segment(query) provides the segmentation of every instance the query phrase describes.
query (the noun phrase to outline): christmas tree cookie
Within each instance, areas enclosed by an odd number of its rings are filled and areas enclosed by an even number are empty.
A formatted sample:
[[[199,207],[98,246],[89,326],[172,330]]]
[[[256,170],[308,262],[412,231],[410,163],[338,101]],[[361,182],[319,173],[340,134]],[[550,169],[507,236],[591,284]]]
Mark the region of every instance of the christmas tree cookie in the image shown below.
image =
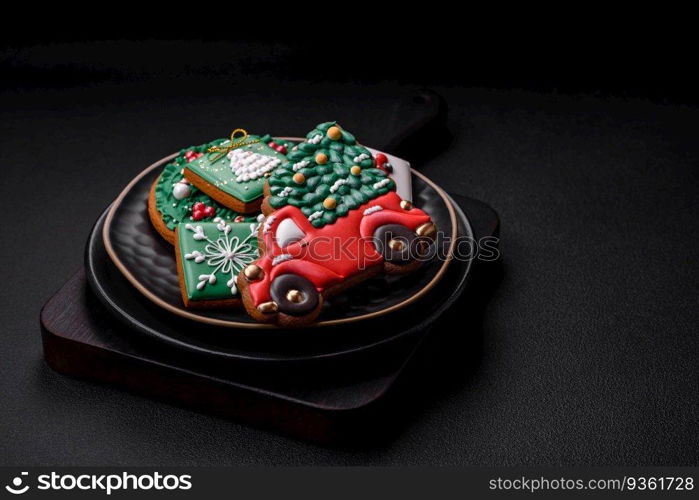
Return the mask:
[[[240,304],[240,294],[236,283],[239,272],[246,266],[258,258],[257,232],[259,223],[231,223],[217,217],[213,222],[201,223],[179,223],[176,229],[176,258],[180,286],[185,307],[232,307]]]
[[[398,195],[388,171],[377,167],[375,158],[368,149],[358,144],[354,137],[334,122],[328,122],[319,125],[306,136],[306,140],[293,148],[288,155],[288,162],[273,171],[266,186],[262,209],[266,217],[258,236],[261,256],[241,271],[238,282],[245,310],[256,320],[285,327],[300,327],[314,321],[320,313],[323,303],[327,298],[380,273],[401,274],[416,270],[429,254],[429,246],[436,237],[436,228],[429,215]]]
[[[337,126],[334,122],[328,122],[319,125],[306,136],[306,140],[293,149],[287,156],[288,164],[272,172],[268,182],[267,195],[263,210],[266,214],[289,204],[300,209],[314,227],[319,228],[332,223],[370,200],[387,193],[395,188],[395,184],[382,169],[375,168],[375,159],[368,149],[358,144],[353,135]]]
[[[287,145],[268,136],[254,136],[242,131],[243,135],[239,137],[235,131],[229,139],[209,149],[207,153],[188,163],[183,172],[187,181],[221,204],[235,211],[247,214],[259,211],[266,179],[276,169],[286,163]]]

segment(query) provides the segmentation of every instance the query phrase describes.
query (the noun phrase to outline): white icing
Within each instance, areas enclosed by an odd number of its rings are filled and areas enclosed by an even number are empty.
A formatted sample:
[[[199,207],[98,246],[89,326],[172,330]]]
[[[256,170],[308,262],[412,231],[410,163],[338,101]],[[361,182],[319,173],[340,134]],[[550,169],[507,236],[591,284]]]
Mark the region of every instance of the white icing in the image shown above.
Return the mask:
[[[186,183],[181,181],[174,184],[173,189],[173,195],[175,199],[180,200],[187,198],[191,195],[191,187]]]
[[[348,180],[346,179],[341,178],[336,181],[335,182],[330,188],[330,193],[334,193],[343,185],[348,183]]]
[[[206,236],[201,225],[186,224],[185,228],[193,232],[193,239],[207,241],[203,252],[195,250],[185,255],[185,259],[192,260],[198,264],[206,261],[206,265],[212,269],[210,273],[198,275],[197,290],[203,290],[207,284],[213,285],[217,282],[216,273],[220,272],[225,275],[231,275],[226,285],[230,288],[232,296],[237,294],[236,277],[243,267],[252,262],[258,257],[258,251],[251,246],[250,241],[254,236],[259,226],[254,223],[250,225],[250,232],[242,241],[236,236],[230,236],[231,226],[218,216],[214,220],[217,229],[221,234],[215,241]]]
[[[391,182],[391,179],[389,178],[385,178],[373,184],[373,188],[375,189],[379,189],[386,186],[387,184]]]
[[[193,238],[196,240],[200,241],[206,239],[203,229],[201,225],[194,226],[191,224],[186,224],[185,228],[193,232],[194,232]]]
[[[293,188],[288,186],[283,189],[283,190],[279,192],[278,196],[281,197],[287,197],[291,192]]]
[[[289,254],[281,254],[279,255],[274,257],[273,260],[272,265],[275,266],[282,262],[293,259],[293,256]]]
[[[185,255],[185,257],[188,261],[194,259],[195,263],[200,263],[204,261],[206,257],[200,252],[195,250],[191,253]]]
[[[231,151],[227,155],[231,162],[230,165],[237,182],[247,182],[261,177],[281,164],[281,160],[275,157],[263,155],[245,149],[239,148]]]
[[[379,205],[375,205],[366,209],[363,213],[364,216],[366,216],[382,210],[383,210],[383,207]]]
[[[318,134],[309,139],[306,141],[312,144],[317,144],[321,142],[323,138],[323,136],[319,134]]]
[[[305,160],[302,160],[302,161],[295,163],[292,167],[293,170],[296,171],[300,170],[300,169],[305,167],[309,165],[309,161]]]
[[[361,153],[361,154],[354,158],[353,160],[355,163],[359,163],[363,161],[364,160],[368,159],[371,157],[369,155],[365,153]]]
[[[270,215],[265,219],[263,227],[263,232],[264,234],[268,233],[271,227],[271,226],[275,219],[275,215]]]
[[[227,224],[225,220],[219,217],[215,217],[213,221],[217,223],[217,229],[227,235],[231,230],[231,225]]]
[[[283,248],[304,238],[305,234],[291,218],[285,218],[278,225],[275,234],[276,241],[279,247]]]
[[[323,216],[323,211],[317,211],[313,213],[308,217],[309,222],[310,221],[312,221],[318,218]]]
[[[409,162],[389,154],[383,153],[387,156],[388,161],[393,168],[389,176],[396,183],[396,192],[402,200],[413,201],[412,188],[412,176]],[[379,151],[371,148],[367,148],[375,155],[381,151]]]

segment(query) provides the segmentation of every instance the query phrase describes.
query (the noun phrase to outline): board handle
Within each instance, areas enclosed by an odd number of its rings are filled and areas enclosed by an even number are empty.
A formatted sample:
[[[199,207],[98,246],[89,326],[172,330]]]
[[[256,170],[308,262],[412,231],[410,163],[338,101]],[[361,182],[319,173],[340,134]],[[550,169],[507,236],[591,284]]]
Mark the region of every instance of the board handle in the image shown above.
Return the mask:
[[[435,91],[428,89],[421,89],[407,95],[396,102],[390,117],[387,137],[383,141],[379,141],[377,149],[384,151],[409,161],[413,168],[418,168],[423,163],[437,155],[451,142],[452,137],[447,128],[448,105],[445,99]]]

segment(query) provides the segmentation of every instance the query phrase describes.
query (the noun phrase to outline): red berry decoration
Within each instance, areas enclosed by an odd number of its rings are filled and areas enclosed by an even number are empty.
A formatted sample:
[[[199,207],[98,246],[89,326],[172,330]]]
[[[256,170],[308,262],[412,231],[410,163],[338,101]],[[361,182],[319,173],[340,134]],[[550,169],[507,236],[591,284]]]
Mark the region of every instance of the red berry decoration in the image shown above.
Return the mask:
[[[241,215],[234,217],[234,222],[238,223],[243,222],[244,222],[244,217]]]
[[[206,206],[203,210],[203,213],[205,217],[212,217],[215,215],[216,211],[214,207],[210,206]]]
[[[271,141],[268,143],[268,147],[269,146],[272,148],[276,149],[278,146],[275,141]]]
[[[202,153],[196,152],[192,150],[188,150],[190,151],[185,152],[184,156],[188,163],[202,156]]]
[[[282,154],[286,154],[287,152],[287,148],[284,146],[282,145],[275,148],[274,149],[280,153]]]
[[[385,155],[381,153],[377,153],[375,156],[376,163],[376,167],[388,173],[392,173],[392,167],[388,161],[388,159]]]
[[[196,221],[202,220],[203,219],[205,215],[204,215],[203,211],[199,210],[194,210],[192,213],[192,219]]]
[[[202,202],[197,202],[193,204],[192,209],[194,211],[203,211],[205,207],[205,204]]]

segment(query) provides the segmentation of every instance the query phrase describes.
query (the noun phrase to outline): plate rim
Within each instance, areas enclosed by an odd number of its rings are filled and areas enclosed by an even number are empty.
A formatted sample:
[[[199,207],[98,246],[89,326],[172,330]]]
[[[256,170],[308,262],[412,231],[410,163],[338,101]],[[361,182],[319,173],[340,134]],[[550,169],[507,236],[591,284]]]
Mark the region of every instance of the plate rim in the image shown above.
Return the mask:
[[[112,245],[109,234],[114,215],[133,186],[152,171],[177,157],[180,153],[174,153],[155,162],[136,175],[122,190],[110,206],[102,230],[102,238],[107,254],[122,275],[143,295],[149,300],[167,311],[190,320],[219,327],[248,329],[271,330],[285,330],[273,324],[249,323],[203,316],[194,312],[176,307],[154,294],[131,273],[118,256]],[[432,289],[443,277],[453,257],[453,252],[458,232],[458,224],[454,207],[447,193],[440,187],[423,174],[411,168],[411,173],[417,176],[435,190],[447,207],[452,227],[449,246],[446,257],[438,271],[428,283],[416,293],[402,301],[385,309],[352,317],[319,321],[306,326],[308,328],[335,326],[380,317],[403,308],[420,299]],[[282,137],[286,140],[303,140],[296,137]]]

